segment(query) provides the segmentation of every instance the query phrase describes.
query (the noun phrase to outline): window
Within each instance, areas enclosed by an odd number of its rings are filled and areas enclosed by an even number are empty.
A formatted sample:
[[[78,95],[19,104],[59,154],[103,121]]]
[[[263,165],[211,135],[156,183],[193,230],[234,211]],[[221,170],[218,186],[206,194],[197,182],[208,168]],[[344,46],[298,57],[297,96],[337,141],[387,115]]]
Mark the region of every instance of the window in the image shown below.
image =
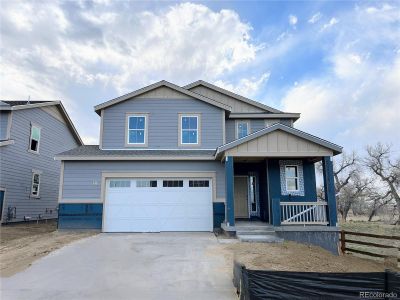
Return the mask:
[[[243,138],[249,134],[249,122],[247,121],[241,121],[237,122],[237,129],[236,127],[237,133],[237,139]]]
[[[37,126],[33,125],[31,125],[30,143],[29,148],[30,151],[38,153],[39,151],[39,147],[41,131],[41,128]]]
[[[110,180],[110,188],[129,188],[131,185],[131,181],[129,180]]]
[[[40,173],[34,171],[32,177],[31,194],[32,197],[39,197],[40,187]]]
[[[286,185],[286,189],[288,192],[293,191],[298,191],[299,189],[299,181],[298,170],[298,166],[285,166],[285,175]]]
[[[198,129],[199,117],[197,116],[181,116],[181,144],[198,144]]]
[[[136,183],[136,187],[157,187],[157,181],[155,180],[137,180]]]
[[[207,180],[189,180],[189,187],[209,187],[209,181]]]
[[[163,187],[183,187],[183,180],[164,180],[163,183]]]
[[[147,117],[144,115],[132,115],[128,116],[128,121],[127,144],[130,145],[145,145],[146,143],[146,121]]]

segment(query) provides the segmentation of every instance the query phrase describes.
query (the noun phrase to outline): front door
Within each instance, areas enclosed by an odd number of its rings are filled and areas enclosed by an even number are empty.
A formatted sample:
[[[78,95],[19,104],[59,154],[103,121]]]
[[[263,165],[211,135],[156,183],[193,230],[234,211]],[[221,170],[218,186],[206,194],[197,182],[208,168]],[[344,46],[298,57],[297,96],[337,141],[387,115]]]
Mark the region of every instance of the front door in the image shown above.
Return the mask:
[[[234,179],[234,200],[235,214],[235,218],[249,218],[248,203],[248,176],[235,176]]]

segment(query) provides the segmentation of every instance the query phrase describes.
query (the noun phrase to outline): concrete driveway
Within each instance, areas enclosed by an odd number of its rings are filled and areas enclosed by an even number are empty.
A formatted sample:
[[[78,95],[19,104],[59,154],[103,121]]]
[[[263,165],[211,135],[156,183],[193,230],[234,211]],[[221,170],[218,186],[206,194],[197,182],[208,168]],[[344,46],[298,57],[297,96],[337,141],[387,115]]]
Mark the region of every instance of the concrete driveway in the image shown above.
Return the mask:
[[[36,262],[28,269],[9,278],[1,278],[1,299],[148,299],[237,299],[232,283],[232,258],[230,253],[224,250],[212,233],[155,233],[151,234],[101,234],[76,242],[54,252]]]

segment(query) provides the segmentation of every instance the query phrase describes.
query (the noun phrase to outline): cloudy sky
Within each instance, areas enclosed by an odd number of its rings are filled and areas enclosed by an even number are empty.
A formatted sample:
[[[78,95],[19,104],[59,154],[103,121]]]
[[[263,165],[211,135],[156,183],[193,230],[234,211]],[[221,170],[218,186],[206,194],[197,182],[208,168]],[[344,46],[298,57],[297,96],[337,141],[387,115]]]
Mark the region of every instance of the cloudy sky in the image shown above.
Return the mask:
[[[357,2],[346,1],[230,2],[145,2],[97,0],[93,1],[1,1],[0,13],[0,83],[0,99],[61,99],[86,144],[98,143],[99,119],[92,106],[162,79],[183,85],[200,78],[282,110],[301,113],[302,117],[295,125],[299,128],[344,146],[346,150],[361,149],[367,144],[379,141],[393,144],[393,151],[400,151],[400,2],[367,1]]]

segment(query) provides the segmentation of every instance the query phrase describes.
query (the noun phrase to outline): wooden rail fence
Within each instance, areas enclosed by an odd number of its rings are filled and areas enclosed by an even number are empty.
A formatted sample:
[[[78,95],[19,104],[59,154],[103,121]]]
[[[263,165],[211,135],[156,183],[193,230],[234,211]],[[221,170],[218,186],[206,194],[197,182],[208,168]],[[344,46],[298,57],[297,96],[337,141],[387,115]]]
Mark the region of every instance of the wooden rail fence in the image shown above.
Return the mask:
[[[397,249],[397,262],[400,263],[400,259],[399,255],[400,247],[395,245],[391,245],[383,244],[379,243],[379,241],[375,242],[363,241],[357,240],[347,236],[369,237],[367,238],[386,240],[396,241],[400,241],[400,236],[392,236],[376,234],[365,233],[346,231],[347,230],[342,230],[340,235],[340,239],[341,251],[343,254],[347,252],[351,252],[373,257],[386,259],[385,258],[391,257],[390,255],[380,254],[358,249],[350,248],[348,244],[353,244],[371,247],[382,249]]]

